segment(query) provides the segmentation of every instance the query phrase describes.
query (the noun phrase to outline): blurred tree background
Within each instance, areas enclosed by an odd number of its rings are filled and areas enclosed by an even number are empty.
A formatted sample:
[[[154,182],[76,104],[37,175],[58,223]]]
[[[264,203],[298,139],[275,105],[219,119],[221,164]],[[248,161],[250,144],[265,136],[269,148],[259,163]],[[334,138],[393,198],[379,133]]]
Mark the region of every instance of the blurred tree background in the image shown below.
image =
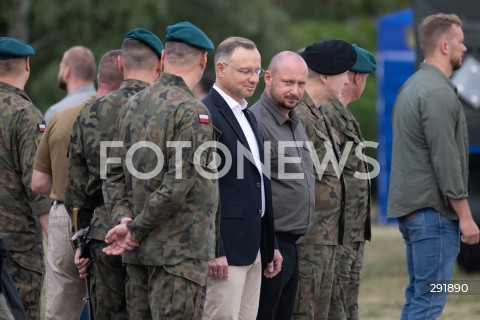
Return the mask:
[[[43,111],[66,94],[57,87],[58,67],[64,51],[73,45],[84,45],[92,49],[98,61],[103,53],[120,47],[125,33],[135,27],[144,27],[154,32],[163,40],[166,26],[181,21],[190,21],[204,30],[216,45],[228,36],[237,35],[252,39],[256,42],[262,55],[262,63],[265,69],[273,54],[283,50],[297,50],[315,42],[330,39],[340,39],[357,44],[373,52],[376,48],[376,16],[408,7],[411,0],[376,1],[372,0],[242,0],[139,0],[133,1],[119,0],[115,1],[97,0],[0,0],[0,34],[24,39],[35,48],[36,54],[31,60],[32,73],[26,91],[38,107]],[[364,95],[350,106],[361,124],[365,139],[376,141],[376,82],[373,74],[369,79]],[[264,88],[262,80],[256,93],[248,103],[253,104]],[[209,69],[213,70],[213,55],[210,55]]]

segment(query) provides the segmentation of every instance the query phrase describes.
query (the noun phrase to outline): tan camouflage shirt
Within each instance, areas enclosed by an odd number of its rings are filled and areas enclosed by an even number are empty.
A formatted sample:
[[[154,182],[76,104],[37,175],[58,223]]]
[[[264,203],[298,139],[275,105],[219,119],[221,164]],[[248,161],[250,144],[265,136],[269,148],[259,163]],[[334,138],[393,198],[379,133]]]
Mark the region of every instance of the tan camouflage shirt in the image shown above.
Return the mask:
[[[123,142],[121,167],[113,165],[109,166],[109,173],[104,189],[107,205],[113,208],[111,219],[116,222],[126,215],[135,219],[128,227],[134,238],[142,242],[139,247],[123,255],[123,260],[127,263],[158,266],[163,265],[174,265],[186,259],[194,261],[195,268],[184,269],[180,275],[201,285],[205,285],[207,272],[207,260],[214,257],[215,245],[215,228],[219,198],[217,180],[204,177],[200,172],[213,174],[217,171],[206,166],[212,161],[212,149],[200,153],[196,150],[204,143],[214,141],[214,131],[208,110],[200,101],[196,99],[181,77],[166,73],[162,73],[157,81],[129,100],[125,114],[125,118],[120,121],[118,131]],[[178,146],[172,148],[172,143]]]
[[[304,125],[309,139],[313,144],[318,160],[314,159],[315,173],[315,212],[313,220],[313,225],[302,242],[308,244],[336,245],[343,242],[343,238],[344,210],[343,211],[344,197],[344,187],[343,177],[337,178],[336,173],[331,161],[325,166],[327,151],[332,159],[338,159],[339,145],[339,139],[337,133],[332,129],[328,120],[305,92],[304,96],[300,104],[296,108],[297,115]]]
[[[127,102],[129,98],[149,85],[148,83],[138,80],[124,80],[118,89],[85,105],[73,125],[69,149],[68,177],[65,193],[65,206],[71,215],[75,206],[80,209],[78,216],[78,229],[85,228],[91,224],[90,237],[97,240],[103,241],[108,230],[112,227],[104,203],[102,191],[101,165],[106,165],[101,163],[101,141],[113,141],[116,135],[116,129],[117,119],[121,109]],[[108,155],[106,148],[104,155]]]
[[[43,118],[41,114],[24,91],[5,83],[0,82],[0,222],[0,236],[10,251],[28,251],[35,243],[42,243],[42,230],[37,216],[48,212],[51,206],[51,199],[32,193],[31,188],[31,176],[34,157],[41,135],[45,128]],[[32,267],[43,272],[43,252],[39,252],[40,261],[34,261]]]
[[[370,211],[370,180],[360,179],[354,177],[355,172],[367,173],[367,165],[364,160],[356,156],[355,151],[358,145],[364,141],[360,130],[360,126],[349,109],[344,107],[337,99],[326,104],[321,107],[333,126],[339,134],[341,145],[342,156],[345,152],[346,160],[343,172],[346,186],[345,209],[345,230],[344,242],[347,243],[363,241],[371,239]]]

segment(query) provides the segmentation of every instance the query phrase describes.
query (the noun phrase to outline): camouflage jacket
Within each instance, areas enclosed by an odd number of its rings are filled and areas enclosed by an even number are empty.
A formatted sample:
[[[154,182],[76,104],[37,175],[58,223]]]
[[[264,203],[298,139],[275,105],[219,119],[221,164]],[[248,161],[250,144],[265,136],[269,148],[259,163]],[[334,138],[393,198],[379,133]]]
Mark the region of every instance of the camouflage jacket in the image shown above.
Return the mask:
[[[186,259],[192,259],[197,262],[197,267],[186,270],[182,275],[197,283],[204,285],[206,281],[207,269],[207,260],[214,257],[216,220],[219,197],[217,180],[205,177],[199,172],[216,173],[216,169],[211,169],[207,166],[213,159],[212,149],[199,153],[195,153],[201,144],[214,140],[214,131],[208,110],[200,101],[196,100],[182,78],[171,74],[162,73],[156,82],[130,99],[126,108],[125,118],[120,121],[118,131],[123,142],[122,155],[122,168],[109,165],[109,172],[104,189],[107,205],[112,204],[112,220],[116,221],[125,216],[135,218],[128,226],[133,237],[141,242],[139,247],[123,255],[123,260],[127,263],[146,265],[174,265]],[[175,148],[169,145],[173,143],[185,143],[186,147]]]
[[[306,235],[302,243],[311,244],[334,245],[343,243],[344,205],[344,182],[343,177],[337,178],[336,173],[331,161],[326,163],[329,157],[338,161],[339,147],[340,142],[337,134],[331,127],[330,123],[319,108],[318,109],[305,91],[303,99],[296,108],[297,115],[304,125],[308,136],[317,154],[312,154],[315,170],[315,212],[312,226]]]
[[[101,141],[113,141],[115,137],[117,119],[122,106],[126,104],[129,98],[149,85],[148,83],[138,80],[125,80],[118,89],[85,105],[73,125],[68,154],[69,154],[68,174],[65,195],[65,206],[72,217],[74,207],[79,207],[77,223],[79,229],[87,227],[91,224],[90,236],[94,239],[103,241],[106,234],[111,227],[104,203],[102,191],[101,166],[106,164],[101,161],[102,152],[101,147]],[[108,155],[106,148],[104,156]]]
[[[40,112],[33,104],[24,91],[5,83],[0,83],[0,207],[0,236],[10,251],[27,251],[36,243],[42,243],[42,230],[38,220],[38,216],[49,212],[52,201],[45,197],[32,193],[31,188],[31,176],[34,157],[41,135],[45,128],[43,118]],[[39,261],[25,262],[39,272],[43,272],[43,252],[38,252]]]
[[[370,180],[358,179],[354,177],[355,172],[366,173],[368,169],[366,162],[355,155],[355,151],[357,146],[364,141],[360,130],[360,126],[349,109],[343,106],[337,99],[322,106],[322,109],[334,128],[339,132],[342,155],[347,151],[345,147],[350,148],[346,143],[351,142],[351,149],[343,157],[347,157],[343,173],[346,185],[345,210],[345,242],[355,242],[369,240],[371,239],[370,204]]]

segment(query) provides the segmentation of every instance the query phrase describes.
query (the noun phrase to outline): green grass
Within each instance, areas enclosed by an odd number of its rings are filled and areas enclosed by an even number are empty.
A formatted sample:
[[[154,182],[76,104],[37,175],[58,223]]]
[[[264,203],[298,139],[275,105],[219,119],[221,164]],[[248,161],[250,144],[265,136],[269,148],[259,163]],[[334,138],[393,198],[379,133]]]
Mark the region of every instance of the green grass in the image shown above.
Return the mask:
[[[403,240],[397,228],[390,226],[374,226],[372,242],[366,244],[364,267],[359,299],[360,316],[361,320],[395,320],[400,318],[400,313],[404,300],[404,291],[408,281],[406,266],[406,261]],[[440,319],[445,320],[467,320],[480,319],[480,295],[449,295],[446,306]],[[467,280],[480,279],[480,274],[466,274],[457,269],[454,275],[455,280]]]

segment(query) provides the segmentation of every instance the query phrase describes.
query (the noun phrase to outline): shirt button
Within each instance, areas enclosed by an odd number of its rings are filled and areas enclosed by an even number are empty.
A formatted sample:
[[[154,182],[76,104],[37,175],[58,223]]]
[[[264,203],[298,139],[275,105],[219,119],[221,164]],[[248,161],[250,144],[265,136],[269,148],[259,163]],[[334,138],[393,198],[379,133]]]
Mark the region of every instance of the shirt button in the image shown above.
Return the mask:
[[[257,182],[259,183],[256,183],[256,187],[259,188],[261,187],[261,183]]]
[[[262,210],[259,210],[259,214],[262,215]]]

